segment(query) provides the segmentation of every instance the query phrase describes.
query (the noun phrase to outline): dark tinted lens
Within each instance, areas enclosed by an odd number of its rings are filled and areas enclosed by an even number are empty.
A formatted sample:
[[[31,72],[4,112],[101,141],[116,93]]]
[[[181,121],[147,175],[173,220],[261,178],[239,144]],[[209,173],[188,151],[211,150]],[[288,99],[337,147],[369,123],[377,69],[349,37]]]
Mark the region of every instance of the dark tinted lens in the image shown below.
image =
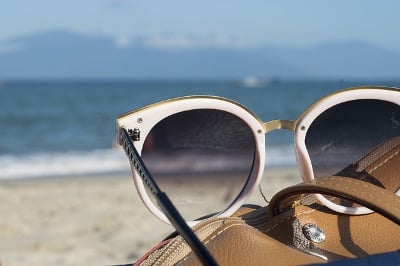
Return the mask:
[[[378,100],[358,100],[340,104],[322,113],[312,124],[307,132],[306,143],[311,159],[315,176],[340,175],[363,179],[380,186],[385,187],[393,191],[399,189],[400,177],[400,157],[398,157],[400,144],[400,105]]]
[[[185,219],[192,220],[204,215],[219,211],[223,209],[236,198],[245,184],[252,169],[255,152],[255,140],[249,126],[241,119],[229,113],[223,111],[210,109],[192,110],[175,114],[166,118],[157,124],[150,132],[145,141],[142,153],[142,158],[161,189],[167,193],[173,202],[182,213]]]

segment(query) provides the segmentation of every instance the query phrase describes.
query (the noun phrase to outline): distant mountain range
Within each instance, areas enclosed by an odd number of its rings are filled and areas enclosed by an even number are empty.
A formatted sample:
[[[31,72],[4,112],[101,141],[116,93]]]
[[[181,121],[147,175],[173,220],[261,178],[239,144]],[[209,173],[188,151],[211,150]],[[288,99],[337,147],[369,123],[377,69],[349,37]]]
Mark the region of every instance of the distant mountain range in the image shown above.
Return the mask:
[[[200,79],[204,78],[219,79],[237,79],[251,76],[263,78],[314,79],[400,79],[400,54],[369,43],[350,41],[323,43],[313,47],[305,48],[266,46],[250,47],[219,40],[200,41],[193,38],[179,38],[172,36],[162,38],[138,37],[132,39],[124,38],[115,39],[108,36],[93,36],[64,31],[52,31],[6,40],[0,40],[0,79],[143,79],[180,79]]]

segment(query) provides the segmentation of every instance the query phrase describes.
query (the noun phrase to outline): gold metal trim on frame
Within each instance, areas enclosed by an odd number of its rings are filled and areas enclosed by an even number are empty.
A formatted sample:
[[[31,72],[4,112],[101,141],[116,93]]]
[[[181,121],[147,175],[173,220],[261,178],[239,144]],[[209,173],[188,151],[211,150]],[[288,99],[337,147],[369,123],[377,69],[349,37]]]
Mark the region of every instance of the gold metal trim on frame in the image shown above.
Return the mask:
[[[321,98],[320,98],[307,107],[302,113],[295,121],[296,125],[298,121],[299,121],[308,113],[312,110],[313,110],[315,106],[319,106],[320,102],[327,100],[326,99],[336,95],[339,94],[350,91],[363,90],[370,90],[375,89],[389,91],[393,91],[400,92],[399,88],[394,87],[382,86],[357,86],[355,87],[351,87],[338,90],[332,93],[326,95]]]
[[[140,111],[159,107],[160,106],[171,103],[176,102],[182,101],[190,99],[210,99],[224,101],[230,103],[239,107],[247,112],[257,120],[262,125],[265,123],[251,110],[245,106],[236,101],[224,97],[209,95],[188,95],[190,96],[185,96],[168,99],[164,100],[144,106],[127,112],[122,114],[117,117],[117,120],[124,118]]]
[[[223,101],[228,102],[241,108],[248,112],[252,116],[262,125],[266,133],[279,129],[284,129],[289,130],[294,132],[299,121],[323,101],[327,100],[326,99],[341,93],[349,91],[362,90],[376,89],[388,91],[393,91],[400,92],[398,88],[393,87],[379,86],[360,86],[356,87],[352,87],[339,90],[324,96],[314,102],[305,109],[296,120],[286,120],[282,119],[273,120],[265,122],[260,119],[257,114],[240,103],[230,99],[224,97],[209,95],[192,95],[173,98],[164,100],[154,103],[129,111],[118,116],[117,120],[119,120],[136,113],[140,112],[144,110],[156,108],[163,105],[186,100],[191,99],[210,99]]]
[[[296,130],[295,129],[296,121],[290,120],[273,120],[264,123],[264,127],[265,133],[267,133],[274,130],[280,129],[284,129],[292,131]]]

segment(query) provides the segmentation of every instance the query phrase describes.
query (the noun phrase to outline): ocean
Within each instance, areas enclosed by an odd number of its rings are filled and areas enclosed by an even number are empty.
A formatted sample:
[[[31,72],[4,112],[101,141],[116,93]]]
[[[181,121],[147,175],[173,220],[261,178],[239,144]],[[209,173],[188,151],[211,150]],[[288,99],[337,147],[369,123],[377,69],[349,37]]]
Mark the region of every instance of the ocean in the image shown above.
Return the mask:
[[[188,95],[216,95],[226,97],[237,101],[251,109],[264,121],[275,119],[295,119],[310,105],[322,96],[343,88],[366,85],[376,85],[400,87],[400,81],[289,81],[273,80],[264,82],[220,81],[159,81],[0,81],[0,179],[33,178],[70,176],[113,175],[125,174],[129,172],[129,164],[122,150],[113,148],[116,117],[120,114],[151,103],[174,97]],[[267,166],[276,167],[295,165],[293,145],[293,133],[285,131],[277,131],[267,135]]]

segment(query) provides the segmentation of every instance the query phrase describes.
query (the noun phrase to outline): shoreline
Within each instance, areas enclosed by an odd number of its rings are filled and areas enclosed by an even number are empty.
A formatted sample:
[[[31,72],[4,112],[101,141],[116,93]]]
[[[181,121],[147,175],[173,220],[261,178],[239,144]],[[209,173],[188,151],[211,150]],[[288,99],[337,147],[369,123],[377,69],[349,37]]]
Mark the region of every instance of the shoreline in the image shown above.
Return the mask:
[[[0,260],[5,266],[26,263],[37,265],[81,265],[110,265],[132,263],[173,231],[173,227],[159,220],[149,212],[139,198],[130,175],[94,176],[93,177],[81,176],[50,178],[40,178],[8,180],[0,180],[0,210],[4,217],[0,221]],[[265,194],[269,198],[278,190],[301,181],[296,169],[292,168],[270,169],[265,173],[262,185]],[[256,190],[246,203],[265,204]]]

